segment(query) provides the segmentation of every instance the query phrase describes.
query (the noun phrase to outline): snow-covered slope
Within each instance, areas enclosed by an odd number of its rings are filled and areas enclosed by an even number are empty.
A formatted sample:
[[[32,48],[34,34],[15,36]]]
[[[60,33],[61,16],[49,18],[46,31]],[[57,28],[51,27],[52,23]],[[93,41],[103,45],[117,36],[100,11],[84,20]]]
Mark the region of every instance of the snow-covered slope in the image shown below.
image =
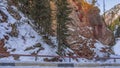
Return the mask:
[[[120,39],[117,39],[116,42],[115,47],[114,45],[113,49],[116,55],[120,55]]]
[[[120,38],[119,34],[120,36],[119,32],[119,28],[117,27],[120,27],[119,24],[120,26],[120,20],[119,22],[120,14],[120,4],[118,4],[116,5],[105,13],[105,22],[107,26],[111,28],[112,27],[113,28],[113,32],[116,38],[115,37],[115,41],[116,39],[115,44],[112,49],[113,49],[113,50],[115,54],[115,55],[119,55],[120,57],[120,40],[119,36]]]
[[[7,0],[0,0],[0,43],[2,39],[3,40],[4,40],[4,48],[5,49],[7,50],[7,53],[14,54],[18,54],[35,55],[46,55],[57,56],[57,46],[56,37],[50,37],[51,40],[54,45],[55,46],[48,45],[45,41],[42,36],[37,33],[33,28],[32,26],[36,27],[32,24],[32,21],[25,16],[22,12],[18,11],[18,10],[15,6],[11,5],[8,5]],[[89,50],[84,50],[89,48],[93,53],[95,57],[108,57],[108,54],[112,54],[110,53],[112,52],[108,53],[109,47],[109,46],[104,45],[100,42],[96,40],[92,40],[93,36],[93,33],[90,34],[89,32],[91,32],[92,28],[86,27],[85,26],[87,25],[81,22],[80,22],[81,24],[85,25],[82,27],[77,25],[80,23],[78,21],[77,23],[75,23],[73,24],[78,26],[74,26],[73,26],[69,28],[73,34],[74,36],[71,35],[71,38],[68,40],[73,40],[70,43],[78,41],[82,43],[77,43],[78,46],[76,48],[76,45],[72,47],[78,49],[79,52],[82,52],[77,48],[81,45],[85,48],[83,50],[82,46],[81,48],[83,51],[82,54],[87,55],[85,54],[89,55]],[[34,61],[36,60],[38,61],[49,60],[45,58],[47,57],[35,57],[11,56],[7,56],[9,57],[0,58],[0,61],[13,61],[17,60],[22,61]],[[67,56],[76,56],[76,55],[75,51],[72,51],[71,49],[67,48],[65,49],[66,53],[71,53],[71,54]],[[73,61],[84,62],[88,61],[90,60],[88,60],[81,58],[79,59],[73,58],[72,62]],[[69,58],[62,58],[65,62],[69,62]],[[114,54],[118,54],[118,50],[115,51],[116,47],[117,49],[118,44],[116,44],[117,46],[113,48],[116,53]],[[3,54],[0,50],[0,55]],[[77,29],[79,30],[75,31],[73,30]],[[88,47],[84,47],[84,45],[88,45],[86,46]],[[82,31],[83,29],[83,32],[79,32]],[[78,29],[79,27],[81,29]],[[86,51],[88,52],[83,52]],[[76,20],[77,18],[74,20]],[[81,39],[82,37],[82,41]],[[48,58],[50,58],[49,56]],[[77,34],[79,35],[76,35]],[[74,40],[75,39],[77,40]],[[84,43],[85,41],[85,44]],[[91,59],[90,61],[91,62]]]
[[[30,20],[26,17],[20,12],[19,12],[15,6],[11,6],[7,4],[7,0],[0,0],[0,11],[3,13],[0,13],[0,39],[4,39],[5,40],[4,44],[5,43],[4,47],[8,50],[6,51],[9,52],[11,54],[27,54],[32,55],[30,54],[51,55],[56,55],[56,49],[55,47],[53,48],[44,42],[44,41],[41,36],[36,33],[38,32],[35,32],[33,28],[30,26],[28,22],[30,22]],[[35,57],[21,57],[17,60],[35,60]],[[18,13],[19,18],[18,19],[16,15],[16,17],[12,15],[15,13],[14,12]],[[15,60],[12,58],[16,58],[11,56],[10,57],[6,57],[10,60]],[[52,41],[56,43],[56,41],[54,41],[55,39],[54,37],[50,37],[54,40]],[[0,58],[0,60],[7,59],[5,58]],[[4,21],[4,19],[6,15],[6,19]],[[40,60],[44,60],[42,59],[37,59]],[[13,13],[11,12],[12,10],[13,12]],[[7,39],[4,38],[7,37]],[[0,52],[1,54],[1,50]]]

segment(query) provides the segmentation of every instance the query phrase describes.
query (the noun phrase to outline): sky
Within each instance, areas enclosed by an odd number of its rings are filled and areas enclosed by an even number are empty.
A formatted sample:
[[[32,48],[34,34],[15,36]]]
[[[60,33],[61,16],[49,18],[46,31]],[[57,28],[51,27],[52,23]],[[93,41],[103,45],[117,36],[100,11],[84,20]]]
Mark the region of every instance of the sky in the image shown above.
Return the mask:
[[[105,9],[106,11],[110,9],[116,5],[116,4],[120,3],[120,0],[97,0],[97,1],[96,5],[100,8],[101,12],[100,14],[103,14],[103,1],[105,1]]]

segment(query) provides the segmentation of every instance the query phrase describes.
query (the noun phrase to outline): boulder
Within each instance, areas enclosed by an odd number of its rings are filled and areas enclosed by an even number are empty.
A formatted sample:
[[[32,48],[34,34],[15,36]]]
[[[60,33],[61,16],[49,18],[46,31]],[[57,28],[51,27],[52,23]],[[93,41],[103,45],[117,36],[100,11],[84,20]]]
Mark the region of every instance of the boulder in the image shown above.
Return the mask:
[[[21,18],[20,14],[17,12],[19,11],[17,11],[11,7],[9,6],[7,9],[7,10],[10,14],[10,15],[16,19],[16,20],[20,20]]]
[[[8,50],[4,47],[5,43],[5,39],[0,39],[0,58],[4,57],[8,57],[9,56],[9,52],[6,51]],[[3,56],[2,57],[2,55],[3,55]]]
[[[1,19],[0,17],[0,22],[6,22],[8,18],[8,17],[1,9],[0,11],[0,15]]]

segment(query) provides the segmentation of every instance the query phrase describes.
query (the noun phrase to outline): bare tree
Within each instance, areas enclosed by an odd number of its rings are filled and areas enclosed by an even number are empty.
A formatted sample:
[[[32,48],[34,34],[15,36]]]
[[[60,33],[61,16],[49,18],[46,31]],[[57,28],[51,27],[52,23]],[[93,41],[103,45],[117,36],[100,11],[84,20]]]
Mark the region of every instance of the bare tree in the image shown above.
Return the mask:
[[[98,1],[96,0],[92,0],[92,5],[96,5],[94,4]]]
[[[105,0],[103,0],[103,7],[104,19],[105,17]]]

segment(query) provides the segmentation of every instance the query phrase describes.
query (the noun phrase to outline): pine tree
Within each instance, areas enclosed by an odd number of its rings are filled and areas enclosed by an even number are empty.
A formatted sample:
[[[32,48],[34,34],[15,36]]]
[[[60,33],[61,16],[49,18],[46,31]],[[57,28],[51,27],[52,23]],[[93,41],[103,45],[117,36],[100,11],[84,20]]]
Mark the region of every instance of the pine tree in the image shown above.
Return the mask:
[[[46,36],[50,35],[51,29],[51,11],[50,4],[50,0],[15,0],[17,1],[21,4],[19,8],[21,8],[19,9],[23,11],[23,13],[24,13],[30,18],[34,20],[35,21],[34,25],[35,24],[40,33],[41,34]]]
[[[29,8],[30,4],[29,5],[29,0],[13,0],[18,2],[18,5],[20,3],[19,9],[24,13],[27,14],[29,14],[29,10],[30,12]]]
[[[70,8],[68,7],[69,5],[67,1],[68,0],[58,0],[56,1],[57,11],[57,34],[58,48],[58,54],[62,56],[64,55],[64,47],[67,47],[65,46],[66,40],[66,39],[68,35],[67,30],[68,32],[67,25],[69,21],[70,20],[69,15],[71,12]]]
[[[43,35],[47,35],[50,34],[51,26],[51,13],[50,4],[50,0],[43,0],[45,1],[41,0],[34,0],[35,5],[32,12],[31,11],[32,14],[30,15],[32,15],[34,20],[36,21],[36,25],[38,25],[38,27],[39,27],[41,32]]]
[[[37,27],[40,27],[37,29],[41,31],[39,32],[43,35],[48,37],[49,34],[50,36],[51,28],[51,23],[52,25],[51,20],[51,11],[50,4],[50,0],[19,0],[17,1],[22,4],[21,5],[20,7],[23,12],[24,13],[30,18],[34,20]],[[66,47],[65,42],[66,44],[66,39],[68,35],[67,30],[68,32],[67,25],[70,20],[69,15],[71,12],[71,8],[70,10],[69,5],[67,1],[68,0],[51,0],[54,1],[56,3],[57,11],[56,15],[57,19],[57,29],[56,27],[57,33],[58,49],[59,56],[60,55],[64,55],[64,48]]]

